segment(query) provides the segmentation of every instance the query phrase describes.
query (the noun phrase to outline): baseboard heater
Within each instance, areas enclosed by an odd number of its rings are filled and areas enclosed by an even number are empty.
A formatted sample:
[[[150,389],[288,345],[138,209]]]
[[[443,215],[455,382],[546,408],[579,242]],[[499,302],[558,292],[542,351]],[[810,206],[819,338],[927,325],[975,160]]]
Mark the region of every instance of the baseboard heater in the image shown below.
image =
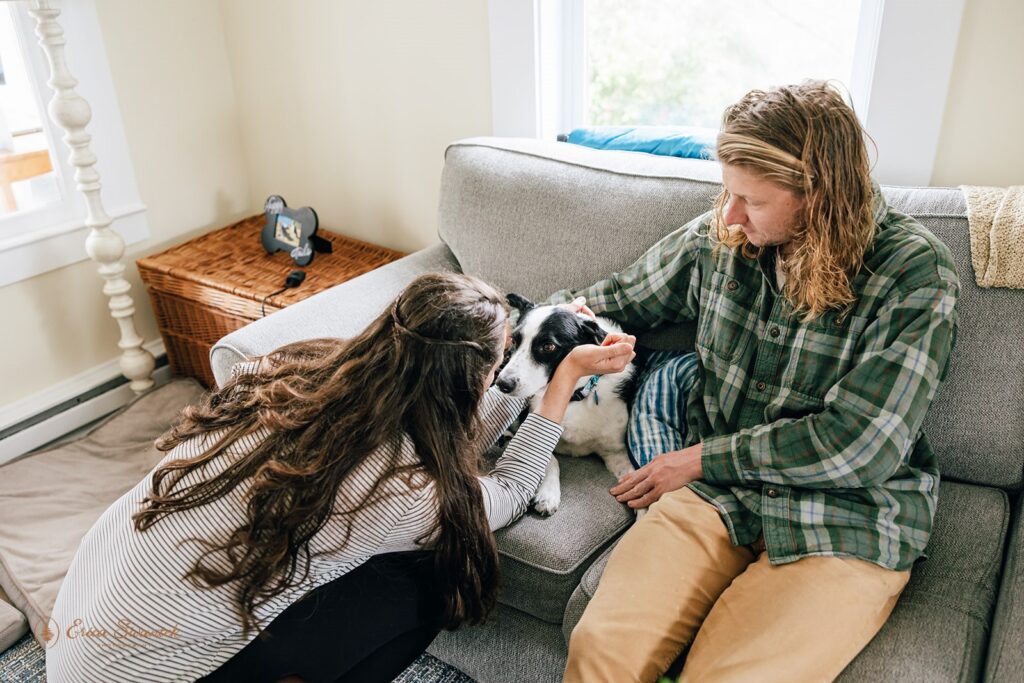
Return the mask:
[[[129,386],[129,380],[121,374],[113,378],[0,430],[0,466],[59,439],[63,436],[100,419],[130,402],[136,396]],[[156,386],[164,384],[172,378],[166,355],[162,354],[156,357],[156,365],[153,375]]]

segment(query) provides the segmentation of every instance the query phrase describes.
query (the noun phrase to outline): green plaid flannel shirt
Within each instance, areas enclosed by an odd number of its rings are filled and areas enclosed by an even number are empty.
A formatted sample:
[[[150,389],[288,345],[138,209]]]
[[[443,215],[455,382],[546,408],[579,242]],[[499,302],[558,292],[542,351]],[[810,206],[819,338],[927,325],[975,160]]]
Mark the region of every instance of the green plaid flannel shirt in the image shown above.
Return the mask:
[[[937,503],[939,476],[936,459],[921,426],[925,414],[946,374],[957,331],[959,280],[950,249],[911,217],[889,208],[876,184],[874,202],[876,237],[866,256],[866,265],[851,281],[858,301],[842,323],[833,310],[808,323],[801,322],[774,282],[774,248],[752,261],[723,246],[716,254],[709,234],[711,214],[705,214],[663,238],[627,269],[576,293],[564,290],[551,296],[553,302],[584,296],[592,310],[617,321],[633,334],[665,324],[697,320],[696,347],[699,363],[698,380],[687,400],[687,446],[702,442],[703,479],[688,485],[718,509],[735,545],[752,544],[762,532],[771,564],[782,564],[813,555],[850,555],[893,569],[904,570],[925,553]]]

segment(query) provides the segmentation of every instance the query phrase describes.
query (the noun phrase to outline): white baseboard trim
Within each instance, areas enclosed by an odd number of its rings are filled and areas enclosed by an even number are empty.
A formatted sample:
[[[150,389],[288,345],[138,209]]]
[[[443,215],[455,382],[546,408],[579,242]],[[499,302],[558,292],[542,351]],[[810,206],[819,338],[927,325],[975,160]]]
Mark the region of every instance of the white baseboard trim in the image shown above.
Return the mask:
[[[42,421],[20,430],[0,440],[0,466],[15,459],[78,428],[114,411],[131,401],[136,396],[127,382],[108,391],[81,402]],[[116,359],[55,385],[0,410],[0,430],[6,429],[80,396],[118,377],[121,372]],[[153,376],[157,387],[167,383],[172,376],[167,365],[156,369]],[[161,339],[143,345],[155,358],[165,353]]]

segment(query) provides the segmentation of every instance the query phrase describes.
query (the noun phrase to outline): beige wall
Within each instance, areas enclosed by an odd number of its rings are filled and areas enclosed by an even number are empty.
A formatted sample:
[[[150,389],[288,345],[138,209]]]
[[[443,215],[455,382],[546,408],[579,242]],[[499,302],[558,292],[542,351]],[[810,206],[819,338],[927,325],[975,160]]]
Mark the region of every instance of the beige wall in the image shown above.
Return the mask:
[[[296,2],[233,0],[95,0],[141,197],[147,206],[151,238],[128,249],[123,259],[136,303],[136,326],[147,342],[158,338],[155,321],[133,261],[260,210],[267,194],[282,194],[292,206],[315,206],[323,227],[411,252],[435,241],[437,200],[445,144],[454,139],[491,132],[487,3],[479,0],[427,3],[411,1],[372,3],[349,1]],[[0,405],[15,401],[116,358],[119,334],[93,263],[88,260],[0,289],[0,302],[8,331],[0,358]]]
[[[401,250],[413,251],[436,241],[436,212],[444,148],[453,139],[491,133],[487,3],[483,0],[423,1],[308,0],[283,3],[278,0],[223,0],[224,26],[235,89],[242,114],[240,120],[253,198],[260,201],[270,194],[281,194],[291,206],[313,206],[325,228]]]
[[[141,197],[146,206],[151,238],[129,248],[123,258],[136,304],[136,326],[147,342],[159,337],[149,302],[133,264],[136,258],[163,249],[261,207],[251,202],[238,124],[238,112],[225,48],[219,6],[203,0],[148,1],[96,0],[97,11]],[[88,260],[0,288],[5,333],[0,361],[0,405],[13,402],[117,358],[119,329],[109,314],[95,263]]]
[[[159,336],[133,261],[258,210],[268,193],[282,194],[293,206],[314,205],[324,227],[404,250],[419,249],[435,240],[437,199],[444,148],[453,139],[491,132],[487,3],[483,0],[358,2],[354,0],[220,0],[95,0],[142,199],[147,204],[151,238],[124,255],[137,302],[137,327],[148,342]],[[1016,114],[1024,109],[1024,93],[1016,85],[1024,68],[1024,46],[1011,31],[1024,23],[1024,4],[1014,0],[967,0],[933,181],[934,185],[1023,183],[1024,140]],[[0,405],[17,400],[116,358],[117,327],[109,317],[94,264],[87,261],[0,289],[7,333],[0,358]]]
[[[1024,86],[1024,43],[1021,39],[1021,31],[1024,26],[1024,3],[1020,0],[966,0],[950,86],[931,183],[938,186],[979,185],[1007,186],[1024,183]]]

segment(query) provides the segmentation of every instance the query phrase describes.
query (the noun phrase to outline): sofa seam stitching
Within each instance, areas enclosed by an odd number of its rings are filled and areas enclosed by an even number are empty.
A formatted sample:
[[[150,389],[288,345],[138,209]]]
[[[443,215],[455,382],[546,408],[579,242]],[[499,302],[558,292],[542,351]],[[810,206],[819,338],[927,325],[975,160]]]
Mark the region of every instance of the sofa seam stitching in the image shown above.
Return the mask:
[[[988,642],[992,646],[992,639],[997,640],[994,644],[996,649],[994,653],[990,650],[987,655],[983,675],[987,672],[989,661],[995,661],[990,676],[985,677],[990,681],[995,681],[1001,666],[1005,640],[1005,629],[1001,629],[998,638],[992,629]],[[1016,546],[1014,553],[1008,553],[1004,576],[999,584],[1009,579],[1012,584],[1016,577],[1007,577],[1011,569],[1017,569],[1017,565],[1021,555],[1021,548],[1022,534],[1016,533],[1008,540]],[[1008,584],[1006,596],[1005,614],[1011,614],[1015,604],[1013,586]],[[1002,591],[998,590],[996,596],[996,602],[993,617],[993,627],[996,616],[999,611]],[[1017,520],[1018,525],[1015,531],[1021,529],[1021,521],[1019,516]],[[1024,512],[1024,504],[1018,501],[1019,508]],[[1024,501],[1023,496],[1020,501]]]

